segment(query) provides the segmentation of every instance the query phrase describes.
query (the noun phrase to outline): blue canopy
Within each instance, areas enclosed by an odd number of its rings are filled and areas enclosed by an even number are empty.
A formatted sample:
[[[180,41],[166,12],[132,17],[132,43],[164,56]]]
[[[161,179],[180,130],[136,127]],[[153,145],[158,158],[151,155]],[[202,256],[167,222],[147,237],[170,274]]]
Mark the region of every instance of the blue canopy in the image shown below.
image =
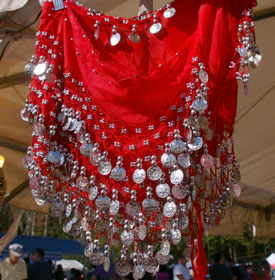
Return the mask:
[[[45,259],[57,260],[62,258],[62,255],[83,255],[84,248],[79,240],[63,239],[46,237],[30,236],[17,235],[15,239],[10,243],[17,243],[23,245],[23,252],[27,255],[31,254],[37,248],[42,248],[45,252]],[[8,256],[8,245],[1,254],[1,258]],[[5,234],[0,233],[0,238]]]

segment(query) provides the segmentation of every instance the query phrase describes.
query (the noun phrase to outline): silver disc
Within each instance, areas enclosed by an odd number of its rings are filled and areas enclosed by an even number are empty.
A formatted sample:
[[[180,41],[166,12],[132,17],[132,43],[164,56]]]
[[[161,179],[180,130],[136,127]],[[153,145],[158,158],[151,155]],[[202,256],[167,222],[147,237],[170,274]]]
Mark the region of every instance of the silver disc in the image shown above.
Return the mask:
[[[110,198],[107,196],[100,196],[96,199],[95,203],[97,208],[102,209],[100,210],[105,210],[109,209],[110,205]]]
[[[105,175],[105,176],[109,174],[110,173],[112,169],[111,162],[109,161],[103,161],[99,162],[98,166],[98,170],[101,175]]]
[[[181,241],[181,233],[179,229],[172,229],[171,232],[171,240],[173,245],[178,245]]]
[[[136,184],[140,184],[143,183],[146,177],[146,173],[144,169],[136,169],[133,174],[133,180]]]
[[[174,167],[173,166],[176,162],[176,158],[174,154],[170,153],[165,153],[163,154],[162,154],[161,158],[161,162],[163,166],[163,167],[168,168]]]
[[[139,226],[138,231],[138,236],[140,240],[144,240],[146,237],[147,232],[146,227],[146,226],[142,224],[142,225]]]
[[[161,243],[160,250],[162,255],[164,256],[168,256],[170,252],[170,247],[171,249],[170,242],[167,240],[163,240]]]
[[[201,149],[201,148],[203,145],[203,141],[201,137],[195,137],[197,138],[193,138],[191,142],[188,145],[188,146],[192,151],[196,151],[200,149]]]
[[[111,172],[111,178],[115,180],[116,181],[123,181],[121,180],[125,179],[126,175],[126,172],[124,168],[123,167],[119,167],[117,166],[113,168]]]
[[[184,185],[180,184],[175,184],[177,185],[173,186],[172,190],[172,194],[175,198],[180,200],[185,198],[186,196],[186,187]]]
[[[177,158],[177,160],[178,164],[184,168],[188,168],[191,164],[190,159],[190,155],[186,153],[181,153],[183,154],[179,154]]]
[[[139,35],[133,32],[131,33],[130,33],[128,37],[131,42],[135,43],[139,43],[141,39]]]
[[[121,242],[124,244],[122,245],[129,246],[133,243],[134,239],[134,235],[132,231],[128,230],[124,230],[121,235],[120,238],[121,236]]]
[[[161,31],[162,27],[162,24],[160,23],[154,23],[150,28],[150,33],[155,34]]]
[[[88,243],[87,243],[84,249],[84,255],[87,257],[91,257],[89,256],[93,253],[93,249],[94,247],[92,242]]]
[[[133,270],[133,276],[135,280],[142,279],[145,275],[145,269],[143,265],[141,264],[136,264],[138,265],[134,265]]]
[[[160,179],[162,175],[162,171],[159,166],[155,165],[154,165],[150,167],[149,167],[147,171],[147,175],[150,180],[152,181],[156,181]]]
[[[186,143],[180,139],[177,139],[173,140],[170,144],[170,148],[173,153],[179,154],[185,151],[186,149]]]
[[[81,145],[80,149],[80,153],[84,156],[89,157],[92,151],[93,147],[93,145],[91,144],[87,144],[85,143]]]
[[[117,200],[113,200],[112,202],[111,200],[110,207],[110,212],[112,215],[116,215],[118,213],[120,206],[119,201]]]
[[[164,13],[163,14],[165,18],[170,18],[174,16],[176,12],[176,9],[172,7],[168,8],[164,11]]]
[[[170,257],[169,255],[165,256],[160,252],[162,251],[158,251],[156,255],[156,258],[160,266],[161,265],[166,265],[169,261]]]
[[[121,39],[121,35],[118,33],[116,33],[112,35],[110,39],[110,43],[112,46],[116,46],[120,41]]]
[[[181,169],[177,169],[173,171],[172,171],[170,175],[170,182],[175,185],[178,184],[179,184],[183,181],[184,175],[182,170]]]
[[[98,266],[102,264],[104,260],[104,253],[100,251],[98,251],[96,252],[91,254],[89,258],[89,259],[91,263],[92,264],[96,266]]]
[[[170,186],[166,183],[161,183],[157,185],[156,189],[156,193],[159,198],[166,198],[170,193]]]
[[[139,203],[137,202],[131,201],[127,203],[126,206],[126,213],[131,216],[133,217],[138,215],[140,212],[141,208]]]
[[[155,273],[157,271],[159,264],[158,266],[158,262],[156,258],[154,257],[148,257],[150,258],[146,258],[144,262],[144,266],[145,270],[149,273]]]
[[[206,84],[207,83],[209,78],[208,79],[208,75],[206,71],[202,70],[200,70],[199,73],[199,77],[201,81],[201,82]]]
[[[126,277],[128,275],[132,272],[132,265],[127,262],[121,261],[119,261],[116,265],[115,269],[117,274],[122,277]]]
[[[97,186],[93,186],[89,188],[88,194],[89,200],[95,200],[95,198],[96,198],[98,194],[98,190]]]
[[[34,67],[33,74],[38,75],[38,76],[42,75],[46,72],[47,68],[47,64],[45,63],[41,63],[39,64],[38,64]]]
[[[173,217],[176,213],[177,208],[175,203],[173,201],[171,202],[166,202],[163,208],[163,212],[165,216],[169,218]]]

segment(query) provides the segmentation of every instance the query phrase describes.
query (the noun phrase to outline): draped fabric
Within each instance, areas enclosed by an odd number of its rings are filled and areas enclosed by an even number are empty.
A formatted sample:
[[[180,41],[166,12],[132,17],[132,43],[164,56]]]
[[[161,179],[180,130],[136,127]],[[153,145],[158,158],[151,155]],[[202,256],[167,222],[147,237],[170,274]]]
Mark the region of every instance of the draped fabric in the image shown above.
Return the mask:
[[[104,236],[107,244],[112,245],[111,239],[117,239],[126,247],[120,232],[124,229],[128,233],[145,224],[147,228],[146,245],[153,245],[168,240],[174,244],[172,231],[179,229],[183,217],[187,217],[190,225],[181,227],[181,236],[185,238],[194,260],[195,279],[205,279],[207,261],[203,250],[202,235],[207,225],[216,226],[225,213],[238,172],[238,164],[234,154],[232,135],[237,103],[237,86],[236,71],[241,77],[249,71],[248,67],[242,67],[242,73],[238,70],[243,58],[238,50],[243,47],[241,37],[248,32],[254,41],[254,32],[249,8],[256,5],[256,1],[224,0],[193,1],[177,0],[171,3],[177,14],[170,18],[164,18],[165,8],[154,12],[156,21],[162,24],[162,30],[156,34],[149,33],[154,18],[152,13],[143,18],[135,17],[128,19],[112,17],[87,9],[68,0],[63,10],[55,11],[51,2],[44,3],[37,39],[36,51],[30,66],[33,76],[27,104],[21,115],[34,126],[33,142],[24,163],[30,170],[30,182],[35,198],[41,203],[50,203],[52,214],[58,216],[66,208],[65,226],[73,227],[76,222],[69,224],[68,204],[81,212],[81,226],[84,231],[97,240]],[[185,167],[180,160],[168,168],[162,167],[162,154],[172,152],[179,157],[178,152],[173,152],[172,140],[183,139],[186,147],[179,153],[190,156],[190,162]],[[181,196],[161,197],[155,191],[160,180],[168,182],[172,192],[177,185],[171,177],[174,170],[183,173],[184,178],[180,184],[185,188]],[[142,159],[142,168],[148,171],[151,166],[159,165],[164,173],[161,179],[152,180],[148,174],[144,182],[137,184],[132,177],[138,166],[137,159]],[[113,169],[116,165],[126,170],[126,176],[119,180],[99,170],[100,162],[110,162]],[[102,204],[95,199],[107,197],[120,203],[118,212],[109,214],[110,201],[102,200]],[[146,198],[157,200],[159,204],[151,212],[143,205]],[[175,214],[163,214],[166,203],[173,203],[177,206]],[[134,24],[136,34],[140,35],[140,43],[133,43],[128,37]],[[117,32],[122,38],[116,46],[110,45],[110,37]],[[147,251],[138,244],[142,241],[135,235],[135,252]],[[201,163],[201,155],[210,155],[210,165]],[[196,108],[195,100],[204,100],[206,108]],[[138,207],[137,213],[126,208],[131,201]],[[96,185],[98,192],[94,198],[89,189]],[[46,72],[35,68],[39,64],[48,68]],[[107,224],[111,220],[112,225],[118,229],[110,231]],[[241,30],[239,25],[249,23],[248,29]],[[142,223],[136,216],[141,211]],[[98,230],[100,224],[106,230]],[[203,145],[195,142],[202,139]]]

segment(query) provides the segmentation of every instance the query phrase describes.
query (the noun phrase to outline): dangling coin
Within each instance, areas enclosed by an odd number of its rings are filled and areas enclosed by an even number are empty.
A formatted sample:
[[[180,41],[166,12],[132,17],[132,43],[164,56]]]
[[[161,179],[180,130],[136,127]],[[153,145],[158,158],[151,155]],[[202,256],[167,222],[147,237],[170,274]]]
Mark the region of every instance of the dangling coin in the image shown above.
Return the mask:
[[[154,23],[150,28],[150,33],[155,34],[161,31],[162,27],[162,24],[160,23]]]
[[[136,169],[133,174],[133,180],[136,184],[140,184],[143,183],[146,177],[146,173],[144,169]]]
[[[174,16],[176,12],[176,9],[172,7],[168,8],[164,11],[164,13],[163,14],[165,18],[170,18]]]
[[[122,277],[126,277],[128,275],[132,272],[132,265],[127,262],[121,261],[119,261],[116,265],[115,269],[117,274]]]
[[[133,32],[131,33],[130,33],[128,37],[131,42],[135,43],[139,43],[141,39],[139,35]]]
[[[121,35],[118,33],[116,33],[112,35],[110,39],[110,43],[112,46],[116,46],[120,41],[121,39]]]

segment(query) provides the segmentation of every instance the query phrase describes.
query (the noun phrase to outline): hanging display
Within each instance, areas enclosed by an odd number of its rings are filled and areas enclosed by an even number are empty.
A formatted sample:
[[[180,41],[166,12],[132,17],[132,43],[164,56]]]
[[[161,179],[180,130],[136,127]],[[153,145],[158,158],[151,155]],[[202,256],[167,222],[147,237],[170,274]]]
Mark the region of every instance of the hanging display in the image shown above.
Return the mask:
[[[190,1],[178,0],[146,15],[131,18],[111,17],[68,0],[64,2],[64,8],[56,11],[52,2],[44,2],[36,44],[35,54],[25,69],[32,77],[28,99],[20,116],[34,128],[32,143],[22,164],[29,169],[29,184],[35,200],[39,205],[49,204],[50,214],[62,221],[63,231],[76,237],[81,236],[85,242],[85,254],[94,266],[103,264],[106,271],[110,268],[110,251],[112,246],[121,246],[120,260],[116,265],[116,272],[123,277],[132,272],[135,279],[142,279],[145,272],[154,273],[160,264],[167,264],[171,246],[186,242],[185,256],[192,259],[195,279],[204,279],[206,271],[206,259],[203,249],[202,236],[209,228],[218,226],[233,198],[239,196],[241,191],[239,165],[234,153],[233,136],[237,97],[237,79],[242,81],[246,93],[250,68],[258,65],[261,59],[255,40],[251,8],[257,4],[253,1],[226,0]]]

